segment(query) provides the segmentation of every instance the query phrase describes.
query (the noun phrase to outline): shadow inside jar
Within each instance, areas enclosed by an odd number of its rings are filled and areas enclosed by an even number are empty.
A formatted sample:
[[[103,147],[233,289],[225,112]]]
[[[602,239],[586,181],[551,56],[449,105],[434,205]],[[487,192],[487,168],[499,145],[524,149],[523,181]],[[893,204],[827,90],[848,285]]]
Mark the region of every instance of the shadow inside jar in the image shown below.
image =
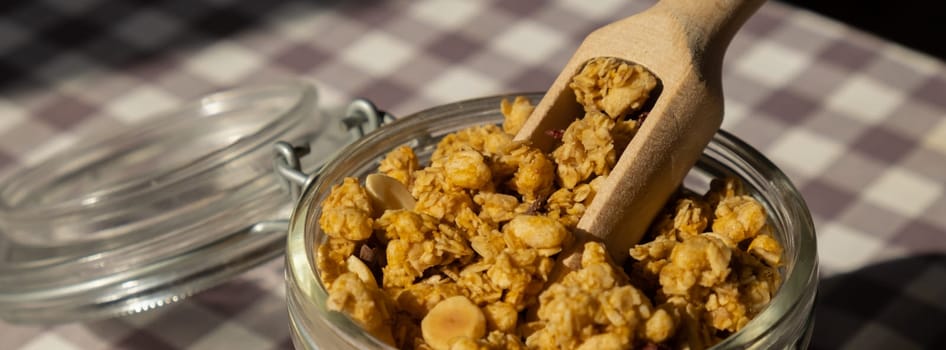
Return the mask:
[[[934,253],[888,261],[824,279],[820,283],[811,349],[946,349],[946,254]]]

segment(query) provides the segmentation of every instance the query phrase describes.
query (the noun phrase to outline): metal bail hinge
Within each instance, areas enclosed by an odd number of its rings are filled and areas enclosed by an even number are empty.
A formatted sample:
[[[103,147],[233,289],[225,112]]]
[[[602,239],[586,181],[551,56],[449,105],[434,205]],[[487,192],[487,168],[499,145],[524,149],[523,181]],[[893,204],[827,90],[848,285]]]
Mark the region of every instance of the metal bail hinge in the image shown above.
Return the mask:
[[[345,112],[345,116],[342,121],[344,125],[354,138],[358,139],[382,126],[385,123],[393,121],[394,117],[390,114],[384,111],[379,110],[373,103],[365,99],[356,99],[348,105]]]
[[[285,188],[287,188],[293,200],[298,200],[302,190],[309,182],[317,178],[322,170],[321,166],[309,175],[302,169],[300,158],[309,154],[310,148],[308,144],[296,146],[284,141],[277,141],[274,146],[274,170],[281,180]],[[352,137],[352,142],[379,128],[384,124],[394,120],[393,115],[377,109],[375,105],[366,99],[356,99],[349,104],[341,121],[344,127]]]

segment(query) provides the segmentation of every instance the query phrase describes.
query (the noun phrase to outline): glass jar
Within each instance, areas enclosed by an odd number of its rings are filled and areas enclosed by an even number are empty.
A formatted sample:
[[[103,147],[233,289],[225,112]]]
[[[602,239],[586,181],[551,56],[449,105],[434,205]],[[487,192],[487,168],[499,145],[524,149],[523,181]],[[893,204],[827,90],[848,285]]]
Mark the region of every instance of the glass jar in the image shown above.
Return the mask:
[[[388,152],[404,144],[412,146],[422,164],[427,162],[437,143],[444,135],[470,126],[501,122],[500,99],[513,96],[497,96],[458,102],[429,109],[393,122],[355,142],[341,152],[345,156],[335,158],[325,165],[318,177],[310,176],[290,219],[286,256],[287,276],[287,299],[293,342],[298,349],[384,349],[390,347],[371,337],[345,315],[326,309],[327,292],[315,268],[315,246],[326,238],[317,223],[320,212],[319,203],[329,194],[331,187],[347,176],[363,177],[376,171],[380,159]],[[809,212],[801,196],[785,175],[759,152],[730,134],[721,131],[715,135],[695,167],[690,171],[683,184],[688,188],[700,192],[706,192],[710,179],[728,175],[741,177],[747,190],[764,205],[777,237],[784,247],[785,264],[782,270],[784,282],[769,306],[740,331],[715,346],[719,349],[741,349],[745,348],[784,349],[807,348],[813,323],[813,307],[818,281],[815,231]],[[529,98],[536,104],[541,94],[530,94]]]

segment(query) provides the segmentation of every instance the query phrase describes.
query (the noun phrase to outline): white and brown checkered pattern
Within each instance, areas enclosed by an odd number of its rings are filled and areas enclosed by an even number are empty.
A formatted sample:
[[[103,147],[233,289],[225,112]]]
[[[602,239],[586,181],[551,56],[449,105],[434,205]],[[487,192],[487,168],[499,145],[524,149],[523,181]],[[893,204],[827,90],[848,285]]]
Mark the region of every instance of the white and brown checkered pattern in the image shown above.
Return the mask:
[[[522,1],[325,1],[210,0],[188,1],[41,0],[4,2],[0,9],[0,168],[6,172],[18,165],[29,164],[74,143],[80,134],[128,124],[215,89],[294,77],[312,78],[319,86],[324,106],[338,105],[354,97],[366,97],[397,115],[461,99],[514,91],[537,91],[546,88],[582,37],[593,28],[648,7],[649,1],[600,0]],[[943,63],[813,14],[770,1],[733,41],[725,65],[727,112],[724,127],[761,150],[790,175],[807,200],[819,229],[819,251],[823,271],[813,348],[946,348],[946,173],[946,67]],[[136,316],[87,323],[50,326],[20,326],[0,322],[0,347],[7,349],[261,349],[289,347],[281,261],[274,261],[179,304]]]

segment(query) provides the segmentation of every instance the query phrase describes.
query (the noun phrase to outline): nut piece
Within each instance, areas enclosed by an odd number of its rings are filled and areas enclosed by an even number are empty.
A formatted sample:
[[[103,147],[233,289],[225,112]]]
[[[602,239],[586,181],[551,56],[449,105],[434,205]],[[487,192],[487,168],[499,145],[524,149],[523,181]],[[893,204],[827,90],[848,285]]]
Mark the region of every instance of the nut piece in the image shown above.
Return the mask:
[[[393,210],[404,209],[409,210],[413,209],[415,205],[415,201],[408,190],[403,183],[389,176],[381,174],[371,174],[366,177],[365,183],[365,187],[374,208],[379,217],[385,210]]]
[[[503,229],[504,233],[510,234],[523,241],[527,246],[540,249],[547,248],[556,248],[561,247],[563,243],[568,237],[569,233],[563,225],[554,219],[543,216],[523,215],[518,215],[511,220]]]
[[[475,340],[483,337],[486,333],[486,320],[482,311],[465,296],[456,296],[445,299],[433,307],[421,323],[422,335],[427,344],[436,350],[450,350],[451,341],[460,337],[465,337]]]
[[[357,275],[364,283],[369,284],[377,288],[378,284],[371,271],[368,266],[357,257],[353,255],[346,258],[346,266],[349,271]]]

